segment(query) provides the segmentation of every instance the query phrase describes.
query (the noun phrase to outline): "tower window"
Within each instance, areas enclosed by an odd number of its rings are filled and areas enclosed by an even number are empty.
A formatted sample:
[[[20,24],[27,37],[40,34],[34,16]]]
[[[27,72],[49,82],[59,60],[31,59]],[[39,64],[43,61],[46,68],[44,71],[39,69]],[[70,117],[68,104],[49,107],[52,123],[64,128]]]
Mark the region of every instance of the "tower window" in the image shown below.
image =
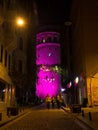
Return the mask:
[[[48,37],[47,40],[47,42],[51,42],[51,37]]]
[[[53,41],[55,42],[59,42],[59,39],[56,37],[55,36]]]
[[[8,69],[10,70],[11,58],[9,54],[8,61]]]
[[[0,48],[0,62],[4,61],[3,60],[3,45],[1,45]]]
[[[23,65],[23,64],[22,60],[19,60],[18,66],[18,70],[21,74],[22,73]]]

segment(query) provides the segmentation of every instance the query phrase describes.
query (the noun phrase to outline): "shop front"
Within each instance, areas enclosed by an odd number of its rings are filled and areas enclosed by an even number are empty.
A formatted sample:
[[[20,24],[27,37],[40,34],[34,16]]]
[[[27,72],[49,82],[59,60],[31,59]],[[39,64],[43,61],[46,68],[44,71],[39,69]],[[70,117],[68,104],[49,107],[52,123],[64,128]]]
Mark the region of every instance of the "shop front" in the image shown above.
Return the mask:
[[[95,75],[88,78],[87,79],[87,84],[88,98],[88,102],[89,106],[98,106],[98,73],[95,74]]]

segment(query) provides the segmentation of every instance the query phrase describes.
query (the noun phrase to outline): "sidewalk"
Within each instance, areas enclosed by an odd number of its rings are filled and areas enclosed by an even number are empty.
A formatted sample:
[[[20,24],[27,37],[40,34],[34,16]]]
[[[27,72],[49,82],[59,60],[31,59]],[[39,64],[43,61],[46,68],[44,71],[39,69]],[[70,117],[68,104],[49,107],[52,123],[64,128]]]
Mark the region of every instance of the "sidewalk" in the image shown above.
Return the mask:
[[[2,110],[0,113],[1,113],[0,120],[0,127],[15,119],[25,114],[30,111],[30,108],[22,108],[18,110],[20,111],[19,112],[18,115],[12,116],[13,115],[7,116],[7,110]]]
[[[90,108],[91,107],[81,108],[81,111],[83,112],[79,113],[72,113],[70,110],[70,108],[64,107],[64,110],[71,114],[73,114],[71,115],[76,117],[74,118],[76,118],[89,127],[93,130],[98,130],[98,107],[94,107]]]

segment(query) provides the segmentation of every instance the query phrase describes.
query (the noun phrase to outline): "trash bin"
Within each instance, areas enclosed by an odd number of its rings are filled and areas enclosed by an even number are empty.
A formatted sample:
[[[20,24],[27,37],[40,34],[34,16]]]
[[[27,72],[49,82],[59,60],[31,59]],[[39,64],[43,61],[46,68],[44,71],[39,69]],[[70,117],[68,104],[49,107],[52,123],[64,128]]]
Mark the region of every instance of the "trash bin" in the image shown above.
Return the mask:
[[[13,116],[18,115],[19,111],[18,107],[7,107],[7,116]]]
[[[75,105],[72,105],[71,110],[72,113],[81,113],[81,105],[77,104],[73,104]]]
[[[87,107],[88,99],[87,98],[83,98],[83,102],[82,105],[83,107]]]

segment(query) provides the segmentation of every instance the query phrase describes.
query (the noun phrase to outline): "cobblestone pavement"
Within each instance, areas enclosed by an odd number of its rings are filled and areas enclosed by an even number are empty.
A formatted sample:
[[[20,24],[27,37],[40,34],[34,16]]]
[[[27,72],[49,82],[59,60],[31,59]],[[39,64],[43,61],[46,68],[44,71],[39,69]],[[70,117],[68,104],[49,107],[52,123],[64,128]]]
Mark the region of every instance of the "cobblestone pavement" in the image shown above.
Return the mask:
[[[61,109],[60,110],[58,109],[49,109],[51,110],[43,109],[32,109],[30,112],[24,115],[9,123],[4,126],[1,127],[0,130],[89,130],[87,129],[86,129],[74,118],[70,116],[71,115],[65,112]],[[82,126],[82,128],[80,127]]]

